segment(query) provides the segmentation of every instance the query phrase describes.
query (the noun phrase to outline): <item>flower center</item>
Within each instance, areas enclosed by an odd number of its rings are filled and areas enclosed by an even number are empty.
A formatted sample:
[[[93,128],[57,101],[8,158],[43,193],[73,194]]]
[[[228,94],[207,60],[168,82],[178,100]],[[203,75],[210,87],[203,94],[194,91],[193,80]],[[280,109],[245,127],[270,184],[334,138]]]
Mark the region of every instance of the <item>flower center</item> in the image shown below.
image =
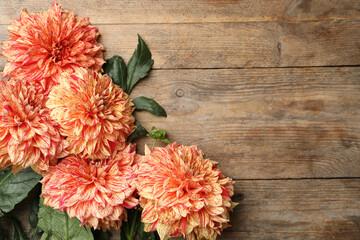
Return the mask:
[[[51,54],[52,57],[54,62],[58,62],[62,60],[67,58],[69,55],[70,49],[71,48],[66,45],[68,45],[67,41],[64,41],[60,43],[53,44],[53,46]]]
[[[89,163],[90,173],[91,178],[97,182],[101,185],[105,185],[106,182],[104,177],[105,177],[106,174],[103,167],[104,163],[104,160],[91,160],[90,165]]]

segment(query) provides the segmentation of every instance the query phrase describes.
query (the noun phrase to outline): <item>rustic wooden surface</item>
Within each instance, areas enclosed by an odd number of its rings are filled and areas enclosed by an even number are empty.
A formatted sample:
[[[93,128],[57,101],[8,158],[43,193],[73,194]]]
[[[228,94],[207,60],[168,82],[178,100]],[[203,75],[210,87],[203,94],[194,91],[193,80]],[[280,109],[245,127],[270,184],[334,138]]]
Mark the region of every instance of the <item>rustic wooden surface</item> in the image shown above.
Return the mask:
[[[99,29],[102,35],[100,40],[107,50],[106,57],[118,54],[128,61],[136,46],[136,33],[140,34],[150,47],[155,63],[151,75],[134,89],[132,98],[142,95],[153,98],[163,105],[168,114],[167,118],[154,117],[144,112],[136,113],[136,117],[148,129],[155,125],[168,131],[170,140],[185,144],[197,144],[212,159],[218,161],[225,174],[235,179],[236,193],[234,199],[241,203],[232,214],[232,228],[225,230],[221,239],[344,239],[355,240],[360,238],[360,0],[235,0],[129,1],[92,0],[86,1],[62,0],[63,9],[74,10],[79,16],[87,16]],[[19,16],[20,9],[27,7],[31,11],[43,11],[50,7],[51,1],[31,0],[9,0],[0,5],[0,42],[7,39],[6,28],[11,21]],[[149,139],[140,139],[137,143],[140,153]],[[12,214],[25,218],[27,211],[19,209]],[[0,69],[4,66],[6,59],[1,58]],[[119,239],[119,234],[115,233],[112,239]],[[29,226],[24,219],[24,227]]]

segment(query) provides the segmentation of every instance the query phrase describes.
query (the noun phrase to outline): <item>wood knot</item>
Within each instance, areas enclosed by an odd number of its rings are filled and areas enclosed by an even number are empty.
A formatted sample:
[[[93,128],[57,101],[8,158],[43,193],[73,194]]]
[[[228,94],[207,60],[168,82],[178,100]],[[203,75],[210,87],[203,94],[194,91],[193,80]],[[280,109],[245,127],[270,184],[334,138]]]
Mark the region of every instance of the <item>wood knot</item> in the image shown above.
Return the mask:
[[[180,89],[177,89],[175,95],[176,93],[177,98],[178,96],[179,98],[184,96],[185,94],[184,90]]]

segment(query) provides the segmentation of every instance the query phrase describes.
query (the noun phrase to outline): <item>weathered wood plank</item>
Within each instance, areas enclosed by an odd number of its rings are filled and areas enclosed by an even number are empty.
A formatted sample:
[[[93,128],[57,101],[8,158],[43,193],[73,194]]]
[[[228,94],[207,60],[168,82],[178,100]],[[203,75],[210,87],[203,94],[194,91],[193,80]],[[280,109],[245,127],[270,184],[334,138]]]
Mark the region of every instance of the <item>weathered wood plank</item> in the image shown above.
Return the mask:
[[[168,114],[167,118],[156,117],[146,112],[137,112],[136,117],[149,131],[153,125],[168,131],[170,140],[189,145],[199,145],[208,157],[219,162],[226,175],[236,179],[311,178],[342,177],[360,177],[360,67],[330,68],[321,68],[246,69],[222,70],[153,70],[149,78],[138,85],[131,94],[133,98],[142,95],[153,98],[163,106]],[[138,144],[139,151],[143,151],[143,143],[151,144],[151,140],[143,139]]]
[[[124,1],[98,0],[77,1],[63,0],[57,1],[63,4],[63,8],[67,10],[72,10],[80,16],[88,16],[93,23],[100,24],[146,23],[183,23],[206,22],[241,22],[264,21],[285,21],[321,20],[344,19],[360,19],[360,2],[356,0],[345,0],[341,1],[333,0],[317,0],[313,1],[305,0],[229,0],[225,1],[211,0],[195,0],[172,1],[164,0],[152,1],[148,0],[140,1],[134,1],[128,0]],[[8,0],[0,6],[0,24],[8,24],[19,16],[21,9],[26,8],[31,12],[41,12],[50,8],[50,2],[41,0]]]
[[[296,239],[321,240],[336,239],[349,240],[360,239],[360,179],[346,180],[342,179],[313,180],[266,180],[236,181],[235,186],[235,195],[234,200],[240,203],[231,215],[231,221],[232,227],[225,230],[221,239],[227,240],[240,239],[246,240],[253,239],[259,240],[264,239]],[[10,214],[22,220],[23,225],[27,230],[29,228],[27,217],[29,212],[19,209]],[[114,232],[111,240],[119,240],[120,237],[118,232]],[[25,201],[22,205],[25,209],[29,207],[29,202]]]
[[[231,220],[233,227],[224,232],[222,239],[302,239],[316,240],[341,239],[347,240],[360,239],[360,179],[354,180],[322,180],[268,181],[236,181],[235,188],[236,198],[241,200],[240,205],[236,207]]]
[[[98,25],[102,36],[100,40],[106,48],[106,56],[110,57],[115,54],[122,55],[126,61],[130,58],[137,44],[137,32],[141,35],[150,47],[155,62],[154,67],[158,69],[181,68],[232,68],[308,66],[341,65],[360,65],[360,21],[322,21],[318,22],[279,22],[257,23],[218,23],[196,24],[163,24],[117,25]],[[0,42],[8,38],[5,25],[0,25]],[[2,59],[0,65],[2,69],[6,59]]]

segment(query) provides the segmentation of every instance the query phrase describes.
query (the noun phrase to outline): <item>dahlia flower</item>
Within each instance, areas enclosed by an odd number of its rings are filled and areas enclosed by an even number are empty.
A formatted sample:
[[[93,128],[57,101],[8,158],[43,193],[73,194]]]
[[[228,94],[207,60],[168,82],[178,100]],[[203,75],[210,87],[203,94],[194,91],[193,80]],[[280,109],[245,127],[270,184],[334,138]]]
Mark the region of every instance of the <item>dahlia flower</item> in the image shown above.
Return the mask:
[[[12,23],[8,29],[8,34],[10,39],[3,42],[3,46],[2,55],[9,59],[4,68],[3,77],[10,77],[19,80],[39,83],[47,93],[50,88],[57,83],[57,77],[63,72],[71,73],[75,71],[80,67],[84,67],[99,71],[104,62],[102,52],[103,46],[96,41],[99,34],[97,28],[91,25],[88,18],[79,18],[75,16],[73,12],[62,11],[60,4],[54,3],[52,8],[45,12],[41,13],[29,13],[26,9],[22,10],[20,18]]]
[[[61,133],[66,136],[69,143],[69,150],[70,154],[76,154],[83,158],[102,159],[111,156],[112,153],[125,147],[127,137],[135,130],[133,111],[133,104],[130,100],[128,95],[119,87],[111,82],[113,81],[106,75],[102,75],[91,70],[84,69],[80,69],[73,74],[64,73],[59,80],[59,84],[53,88],[49,95],[49,99],[46,104],[51,110],[51,115],[54,120],[58,122],[61,127]]]
[[[217,166],[217,163],[204,158],[202,152],[198,150],[196,146],[185,146],[174,143],[164,148],[156,148],[150,151],[146,146],[145,156],[141,157],[140,161],[135,170],[137,177],[134,183],[138,190],[140,206],[143,208],[142,217],[145,227],[145,231],[152,231],[157,230],[162,240],[182,235],[188,239],[194,240],[209,239],[216,239],[217,235],[221,233],[224,228],[228,227],[229,217],[228,211],[233,209],[237,204],[231,201],[231,197],[234,193],[233,182],[230,178],[224,177]]]
[[[12,164],[14,173],[30,166],[39,173],[47,172],[49,165],[57,164],[57,158],[65,157],[67,153],[64,149],[67,147],[67,143],[60,135],[58,126],[50,117],[49,109],[45,107],[45,99],[43,92],[36,90],[34,86],[20,82],[12,82],[0,81],[0,168],[4,168]]]
[[[114,227],[118,230],[121,225],[123,219],[127,218],[126,212],[124,208],[133,208],[138,204],[138,200],[132,195],[135,189],[129,185],[134,177],[133,166],[136,156],[134,145],[129,145],[123,150],[118,152],[114,157],[100,160],[89,160],[83,159],[74,155],[70,155],[62,160],[56,166],[50,167],[48,172],[41,181],[43,185],[41,197],[44,197],[44,204],[56,209],[67,212],[70,217],[76,217],[84,224],[89,227],[106,230]]]

